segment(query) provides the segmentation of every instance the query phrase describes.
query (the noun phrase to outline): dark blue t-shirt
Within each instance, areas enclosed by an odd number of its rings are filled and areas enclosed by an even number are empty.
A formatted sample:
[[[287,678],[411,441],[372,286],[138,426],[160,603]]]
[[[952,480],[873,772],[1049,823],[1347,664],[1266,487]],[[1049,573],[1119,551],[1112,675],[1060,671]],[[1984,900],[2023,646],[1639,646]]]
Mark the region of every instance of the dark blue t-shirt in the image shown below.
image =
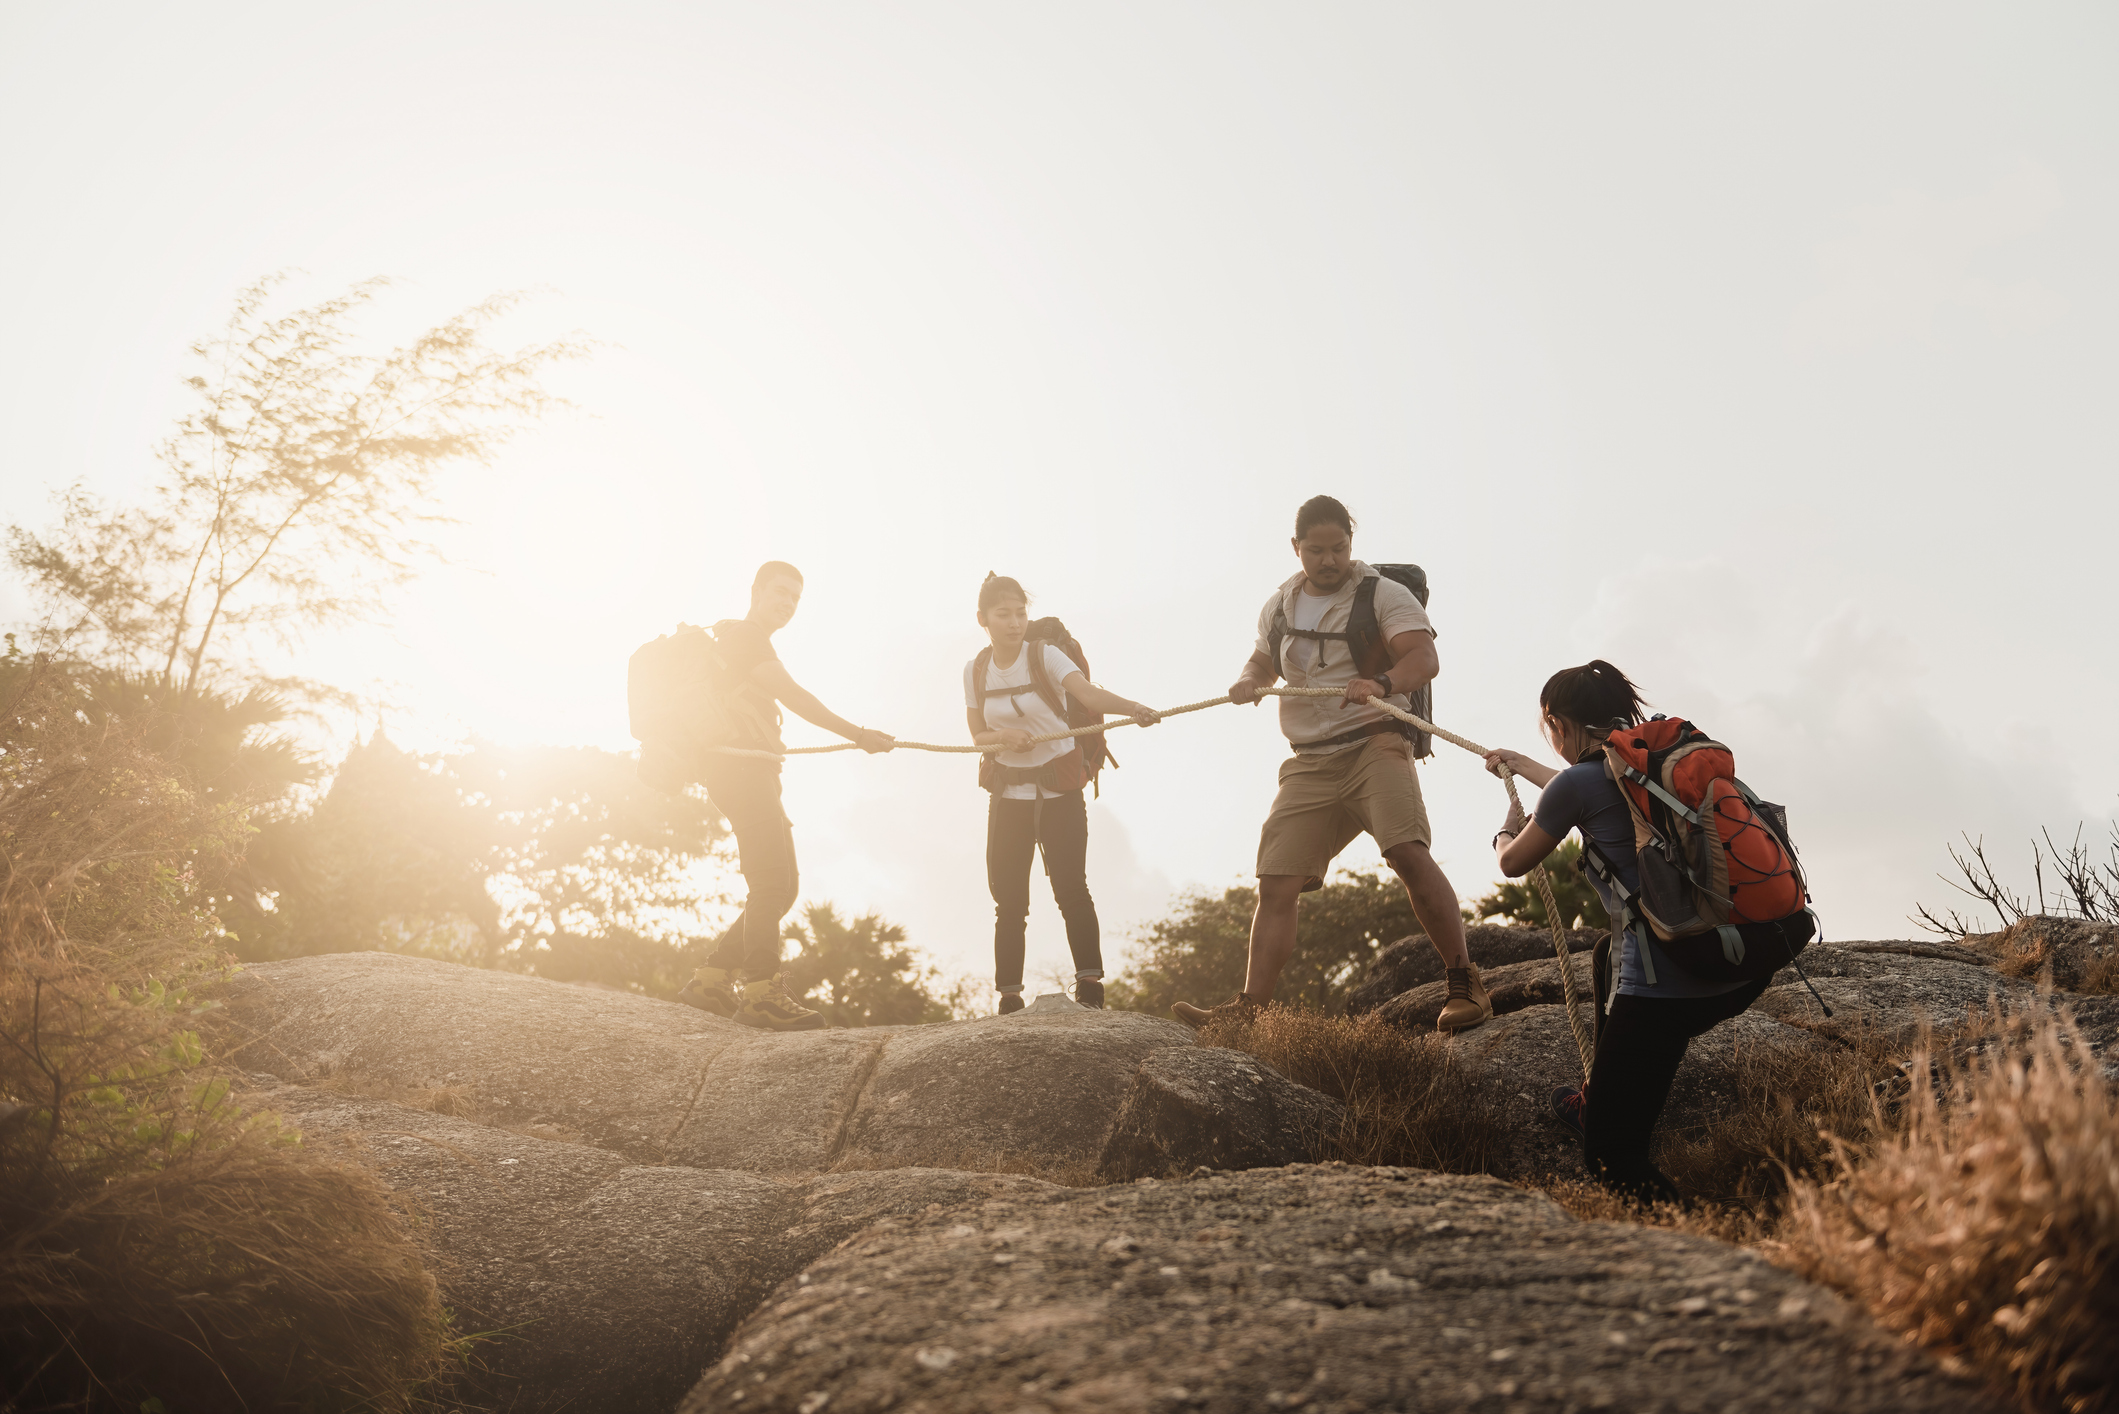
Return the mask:
[[[1533,819],[1548,834],[1561,839],[1571,830],[1580,831],[1586,846],[1594,843],[1629,892],[1639,888],[1633,825],[1626,802],[1600,760],[1577,764],[1558,773],[1541,792]],[[1637,939],[1629,932],[1622,944],[1618,988],[1624,994],[1666,998],[1716,996],[1744,984],[1701,981],[1671,964],[1664,950],[1649,937],[1657,982],[1649,986],[1638,954]],[[1593,869],[1588,877],[1615,923],[1622,915],[1622,904]]]

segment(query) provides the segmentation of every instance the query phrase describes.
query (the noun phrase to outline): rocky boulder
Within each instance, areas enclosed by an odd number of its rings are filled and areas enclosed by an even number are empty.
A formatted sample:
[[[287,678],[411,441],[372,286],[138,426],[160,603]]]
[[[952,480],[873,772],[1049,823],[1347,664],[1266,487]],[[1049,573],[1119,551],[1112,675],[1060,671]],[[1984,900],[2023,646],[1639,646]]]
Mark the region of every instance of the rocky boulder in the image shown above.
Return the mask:
[[[1546,1198],[1491,1179],[1335,1166],[1280,1169],[1090,1191],[1015,1191],[878,1223],[778,1288],[681,1406],[687,1414],[733,1409],[812,1414],[868,1414],[895,1409],[971,1414],[995,1409],[1110,1414],[1156,1411],[1554,1409],[1993,1412],[2001,1408],[1827,1293],[1737,1248],[1664,1230],[1575,1221]]]
[[[1194,1046],[1162,1049],[1142,1061],[1104,1146],[1100,1171],[1105,1179],[1119,1181],[1187,1172],[1197,1167],[1232,1170],[1271,1167],[1317,1160],[1348,1122],[1343,1103],[1294,1082],[1273,1067],[1240,1051]]]
[[[1365,969],[1361,978],[1349,991],[1345,1002],[1348,1015],[1362,1015],[1414,988],[1444,981],[1444,968],[1426,934],[1418,933],[1385,946]],[[1472,960],[1484,972],[1514,964],[1555,958],[1549,929],[1480,923],[1466,927],[1467,946]],[[1568,934],[1570,952],[1583,952],[1592,948],[1603,930],[1577,929]]]
[[[1564,1004],[1566,993],[1557,958],[1549,950],[1543,958],[1482,970],[1482,978],[1497,1017],[1533,1006]],[[1435,1021],[1447,999],[1447,982],[1438,980],[1403,992],[1374,1009],[1379,1018],[1418,1035],[1433,1031]],[[1585,1011],[1592,1006],[1592,958],[1588,950],[1570,954],[1570,967],[1578,996]]]
[[[1926,1024],[1948,1029],[1984,1012],[1997,1000],[2005,1006],[2039,1005],[2035,984],[2002,973],[1976,951],[1952,945],[1911,942],[1854,942],[1813,945],[1800,958],[1801,969],[1831,1012],[1829,1017],[1792,967],[1779,972],[1754,1008],[1786,1023],[1845,1040],[1872,1039],[1893,1045],[1911,1044]]]
[[[845,1166],[995,1167],[1003,1160],[1092,1169],[1142,1060],[1162,1049],[1191,1046],[1192,1034],[1174,1022],[1132,1013],[1076,1008],[929,1026],[768,1035],[676,1003],[380,952],[319,956],[247,968],[227,989],[228,1013],[245,1067],[291,1080],[460,1090],[469,1109],[499,1117],[502,1124],[576,1134],[631,1161],[767,1173],[813,1172]]]
[[[1027,1197],[1060,1189],[1023,1177],[914,1168],[778,1180],[747,1172],[639,1165],[588,1144],[552,1142],[383,1102],[283,1086],[257,1098],[295,1119],[311,1143],[351,1140],[421,1214],[444,1294],[462,1332],[480,1335],[464,1392],[478,1405],[507,1411],[629,1414],[673,1408],[764,1294],[851,1234],[876,1222],[1000,1196]]]

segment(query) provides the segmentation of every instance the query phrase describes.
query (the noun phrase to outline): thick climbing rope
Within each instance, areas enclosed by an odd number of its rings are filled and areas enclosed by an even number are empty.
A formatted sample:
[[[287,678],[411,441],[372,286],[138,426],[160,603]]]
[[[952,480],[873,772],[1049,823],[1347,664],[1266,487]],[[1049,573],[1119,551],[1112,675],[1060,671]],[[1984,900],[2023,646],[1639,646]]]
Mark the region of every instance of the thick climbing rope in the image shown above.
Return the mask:
[[[1541,863],[1530,871],[1550,927],[1567,1013],[1586,1083],[1591,1069],[1594,1047],[1592,1032],[1584,1024],[1565,931],[1548,873]],[[1489,753],[1487,748],[1378,698],[1370,703],[1391,716],[1484,759]],[[790,748],[783,752],[729,747],[707,748],[717,753],[749,758],[778,759],[784,755],[819,754],[860,749],[854,742],[826,746]],[[892,748],[952,754],[987,754],[1007,749],[997,744],[982,746],[895,741]],[[1030,737],[1029,745],[1065,739],[1137,724],[1133,718],[1122,717],[1109,722]],[[1310,698],[1336,698],[1343,695],[1338,688],[1260,688],[1259,696]],[[1231,703],[1234,699],[1225,695],[1156,712],[1156,721]],[[1503,762],[1496,770],[1516,813],[1524,813],[1513,774]]]

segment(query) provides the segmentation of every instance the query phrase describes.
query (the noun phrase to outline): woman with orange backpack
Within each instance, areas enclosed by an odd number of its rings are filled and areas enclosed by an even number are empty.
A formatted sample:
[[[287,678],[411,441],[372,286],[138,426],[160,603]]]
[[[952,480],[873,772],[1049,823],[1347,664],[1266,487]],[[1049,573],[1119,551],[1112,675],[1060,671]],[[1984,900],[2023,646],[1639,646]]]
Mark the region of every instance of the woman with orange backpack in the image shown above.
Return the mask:
[[[1644,723],[1640,694],[1621,671],[1599,659],[1553,674],[1540,694],[1540,729],[1565,769],[1556,770],[1512,750],[1490,752],[1488,769],[1506,768],[1541,789],[1536,809],[1528,821],[1515,805],[1494,842],[1501,871],[1516,879],[1542,863],[1571,831],[1580,834],[1587,871],[1613,921],[1613,933],[1598,946],[1593,965],[1597,1003],[1595,1056],[1588,1084],[1554,1091],[1554,1113],[1583,1138],[1585,1162],[1594,1179],[1643,1203],[1683,1201],[1650,1158],[1650,1139],[1690,1040],[1747,1009],[1808,941],[1815,924],[1779,808],[1760,801],[1733,776],[1733,758],[1689,723],[1659,717]],[[1637,851],[1637,818],[1651,849]],[[1715,886],[1701,889],[1693,881],[1712,877]]]
[[[1022,1010],[1030,870],[1040,845],[1055,898],[1062,914],[1075,967],[1077,1001],[1093,1008],[1103,1006],[1100,927],[1086,881],[1087,810],[1083,794],[1108,757],[1099,734],[1035,743],[1032,738],[1065,732],[1110,714],[1128,716],[1144,727],[1160,720],[1155,710],[1090,684],[1080,648],[1057,619],[1029,620],[1027,594],[1016,580],[989,573],[979,591],[977,619],[991,641],[964,669],[967,720],[975,745],[1004,747],[981,758],[979,782],[990,794],[986,860],[990,890],[996,906],[995,951],[1000,1014]]]

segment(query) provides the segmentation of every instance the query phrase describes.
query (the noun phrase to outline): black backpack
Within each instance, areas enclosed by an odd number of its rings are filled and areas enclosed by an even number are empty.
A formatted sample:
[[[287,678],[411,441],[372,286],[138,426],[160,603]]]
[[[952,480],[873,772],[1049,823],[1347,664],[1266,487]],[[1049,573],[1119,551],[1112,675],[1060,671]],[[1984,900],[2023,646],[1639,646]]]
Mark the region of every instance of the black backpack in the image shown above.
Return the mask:
[[[1099,731],[1074,738],[1074,750],[1036,768],[1019,768],[1003,765],[992,752],[980,757],[979,786],[995,794],[1010,784],[1035,783],[1049,791],[1064,794],[1090,785],[1100,797],[1100,771],[1107,765],[1116,769],[1119,763],[1109,750],[1105,734]],[[1051,682],[1037,645],[1048,643],[1058,648],[1088,677],[1091,671],[1082,647],[1057,617],[1044,617],[1029,624],[1022,651],[1028,655],[1031,686],[1008,693],[1010,697],[1031,689],[1073,729],[1102,723],[1103,715],[1065,695],[1061,684]],[[972,677],[975,696],[981,713],[990,694],[986,684],[993,649],[982,649],[973,663]]]
[[[737,689],[720,647],[710,631],[694,625],[680,624],[674,633],[663,635],[635,650],[628,662],[628,705],[630,732],[642,745],[639,772],[641,779],[654,788],[677,793],[700,779],[706,747],[744,744],[777,727],[777,713],[765,721],[758,706]]]
[[[1346,631],[1330,632],[1290,628],[1283,608],[1277,608],[1269,637],[1270,656],[1275,673],[1285,677],[1282,653],[1286,638],[1297,637],[1318,642],[1318,667],[1322,667],[1331,642],[1345,643],[1359,672],[1366,675],[1389,668],[1388,645],[1383,638],[1373,602],[1379,578],[1388,578],[1410,590],[1424,608],[1430,599],[1426,571],[1416,564],[1377,564],[1369,566],[1377,573],[1365,577],[1356,588]],[[1414,758],[1432,756],[1432,734],[1390,718],[1399,732],[1411,741]],[[1432,681],[1409,693],[1410,711],[1432,722]],[[1334,745],[1368,735],[1370,728],[1363,728],[1305,746]]]

